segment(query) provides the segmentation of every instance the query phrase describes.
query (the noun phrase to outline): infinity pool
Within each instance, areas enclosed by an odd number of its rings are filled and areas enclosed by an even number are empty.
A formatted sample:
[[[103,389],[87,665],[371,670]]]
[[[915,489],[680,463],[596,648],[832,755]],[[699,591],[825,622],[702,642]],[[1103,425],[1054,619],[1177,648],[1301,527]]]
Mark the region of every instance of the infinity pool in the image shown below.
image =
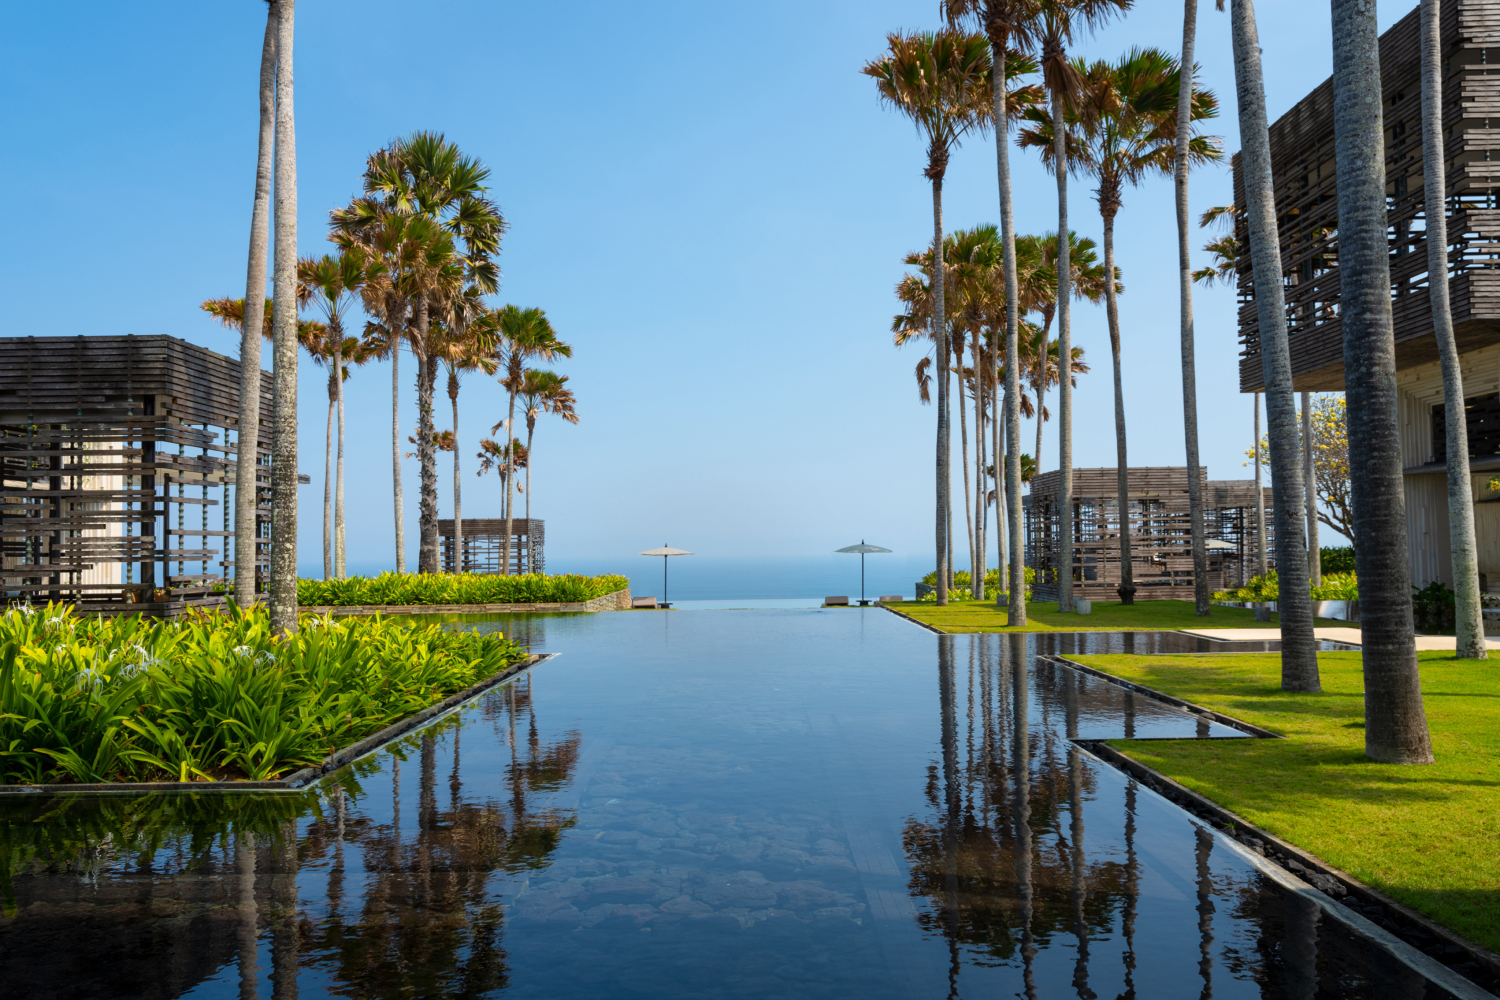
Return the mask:
[[[938,636],[878,609],[617,613],[482,621],[558,656],[433,727],[365,760],[317,793],[101,796],[0,803],[0,995],[21,998],[317,997],[688,998],[1332,998],[1448,996],[1279,891],[1219,834],[1077,747],[1073,738],[1242,736],[1034,657],[1037,651],[1121,648],[1170,653],[1181,638],[1155,636]]]

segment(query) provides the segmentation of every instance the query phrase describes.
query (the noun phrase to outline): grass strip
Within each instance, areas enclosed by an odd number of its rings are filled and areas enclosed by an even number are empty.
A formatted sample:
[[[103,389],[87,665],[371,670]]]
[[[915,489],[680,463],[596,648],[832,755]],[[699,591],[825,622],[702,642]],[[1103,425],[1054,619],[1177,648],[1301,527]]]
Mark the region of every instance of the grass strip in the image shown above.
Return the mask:
[[[1162,630],[1239,628],[1279,628],[1279,615],[1272,613],[1270,622],[1256,622],[1253,609],[1214,606],[1210,617],[1197,616],[1194,602],[1181,600],[1150,600],[1126,606],[1117,601],[1093,603],[1091,615],[1058,613],[1056,601],[1027,601],[1028,625],[1021,627],[1006,627],[1006,609],[995,605],[993,601],[954,603],[942,608],[930,602],[902,602],[889,605],[921,622],[951,633],[1054,632]],[[1317,627],[1349,627],[1352,623],[1318,618]]]
[[[380,618],[340,619],[304,617],[295,636],[274,637],[265,610],[198,615],[174,622],[74,616],[66,606],[12,609],[0,616],[0,784],[269,779],[322,761],[328,754],[525,659],[526,649],[504,638]]]
[[[1359,652],[1319,653],[1323,693],[1295,694],[1280,691],[1280,654],[1087,655],[1071,657],[1084,664],[1283,734],[1284,740],[1109,741],[1113,747],[1489,949],[1500,952],[1500,696],[1496,689],[1497,667],[1490,661],[1460,660],[1445,652],[1419,653],[1424,700],[1437,762],[1427,767],[1373,763],[1363,755],[1363,678]]]
[[[501,575],[479,574],[399,574],[389,572],[373,577],[354,576],[341,580],[298,579],[298,603],[304,607],[445,605],[484,604],[582,603],[629,587],[629,578],[617,575],[586,576],[570,574],[551,576],[540,574]]]

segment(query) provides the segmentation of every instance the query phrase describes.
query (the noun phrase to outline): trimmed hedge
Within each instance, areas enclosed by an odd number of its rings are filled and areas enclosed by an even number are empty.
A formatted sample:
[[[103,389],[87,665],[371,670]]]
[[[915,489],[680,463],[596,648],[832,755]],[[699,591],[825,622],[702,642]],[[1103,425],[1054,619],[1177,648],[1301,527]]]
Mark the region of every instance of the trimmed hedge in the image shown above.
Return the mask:
[[[586,576],[571,574],[549,576],[541,574],[503,575],[473,574],[399,574],[388,572],[372,578],[356,576],[341,580],[320,580],[298,579],[298,604],[307,607],[338,606],[403,606],[424,605],[582,603],[629,587],[629,578],[617,575]]]

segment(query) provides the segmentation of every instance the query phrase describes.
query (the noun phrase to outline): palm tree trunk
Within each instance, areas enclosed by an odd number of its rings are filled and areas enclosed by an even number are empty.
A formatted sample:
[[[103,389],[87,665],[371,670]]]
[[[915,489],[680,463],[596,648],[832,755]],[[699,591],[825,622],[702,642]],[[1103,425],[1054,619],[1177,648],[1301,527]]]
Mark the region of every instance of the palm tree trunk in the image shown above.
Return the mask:
[[[1073,589],[1073,483],[1071,425],[1071,332],[1070,325],[1071,271],[1067,197],[1066,127],[1062,92],[1055,89],[1051,96],[1058,201],[1057,306],[1059,371],[1059,474],[1060,522],[1058,556],[1058,591],[1059,611],[1065,613],[1075,611]],[[1043,360],[1045,378],[1045,354]]]
[[[511,576],[511,553],[513,525],[511,494],[513,490],[514,474],[514,457],[513,445],[515,438],[513,433],[515,405],[515,393],[512,389],[509,394],[507,429],[507,439],[505,461],[507,467],[511,467],[512,475],[507,481],[504,504],[506,525],[503,549],[504,557],[502,573]]]
[[[969,548],[972,590],[976,545],[974,512],[972,507],[966,406],[967,401],[965,385],[961,364],[956,381],[959,398],[957,407],[960,417],[961,441],[961,460],[965,517]]]
[[[1302,410],[1302,445],[1307,547],[1310,585],[1315,588],[1322,586],[1321,557],[1318,533],[1316,481],[1315,475],[1315,451],[1311,407],[1311,392],[1303,392],[1301,396]]]
[[[1181,354],[1186,462],[1188,477],[1191,540],[1196,614],[1207,617],[1211,612],[1204,524],[1203,481],[1200,471],[1197,421],[1190,253],[1190,229],[1188,201],[1188,144],[1191,133],[1191,106],[1196,14],[1196,0],[1186,0],[1178,108],[1175,176],[1179,255]]]
[[[1113,240],[1115,212],[1111,210],[1103,214],[1103,235],[1106,282],[1106,308],[1112,356],[1114,388],[1114,404],[1117,462],[1117,504],[1119,520],[1120,584],[1117,590],[1123,605],[1133,605],[1136,588],[1133,581],[1133,565],[1126,426],[1122,377],[1121,347],[1116,290]]]
[[[278,0],[274,184],[275,224],[273,275],[273,363],[274,379],[273,412],[277,415],[273,429],[272,460],[272,545],[270,575],[270,617],[274,632],[291,635],[297,629],[297,364],[298,360],[296,284],[297,250],[297,184],[293,100],[293,45],[295,0]]]
[[[1319,692],[1320,686],[1308,564],[1296,554],[1305,551],[1303,467],[1284,307],[1280,252],[1258,42],[1253,16],[1253,0],[1237,0],[1232,16],[1237,85],[1252,266],[1261,339],[1262,377],[1265,388],[1270,450],[1274,535],[1278,548],[1278,607],[1281,629],[1282,689],[1290,691]]]
[[[421,346],[417,354],[418,369],[417,380],[419,419],[418,424],[418,450],[420,481],[419,508],[419,544],[418,573],[439,573],[437,535],[437,482],[434,411],[434,395],[436,363],[428,348],[430,316],[425,296],[419,296],[415,305],[415,320],[416,344]]]
[[[986,516],[988,507],[986,483],[985,452],[986,380],[980,334],[976,331],[972,348],[975,385],[973,401],[974,405],[976,436],[974,468],[975,472],[975,497],[974,530],[975,539],[973,561],[975,566],[972,578],[971,596],[976,600],[984,600],[984,580],[987,557],[987,545],[985,537]]]
[[[1444,137],[1442,115],[1442,56],[1438,0],[1421,0],[1423,174],[1429,290],[1435,334],[1440,353],[1446,415],[1446,459],[1451,560],[1455,593],[1456,653],[1457,658],[1487,658],[1478,575],[1478,563],[1463,386],[1448,294]]]
[[[1269,575],[1264,502],[1261,442],[1262,438],[1260,396],[1258,391],[1254,396],[1254,436],[1253,459],[1255,470],[1256,549],[1258,562],[1258,575],[1263,581]]]
[[[333,374],[330,372],[329,387],[329,395],[325,433],[325,466],[322,533],[324,580],[333,578],[333,520],[332,516],[333,496],[333,459],[336,401],[333,383]]]
[[[942,205],[942,176],[934,176],[932,180],[934,243],[932,284],[934,305],[933,334],[936,345],[937,373],[936,508],[936,605],[947,606],[951,567],[951,529],[950,508],[951,474],[948,393],[949,342],[945,313],[945,296],[946,272],[944,256]]]
[[[259,511],[258,462],[261,389],[261,351],[269,242],[269,224],[275,124],[276,8],[269,7],[260,70],[258,155],[254,192],[240,358],[240,393],[235,482],[234,545],[234,600],[241,607],[248,608],[256,601],[259,555]]]
[[[530,501],[531,493],[530,472],[532,464],[532,445],[534,430],[534,424],[528,421],[527,453],[527,460],[525,476],[525,517],[528,534],[528,545],[526,557],[526,569],[529,574],[537,571],[532,559],[534,552],[532,528],[530,516]]]
[[[999,368],[994,366],[989,396],[992,440],[992,464],[994,471],[995,501],[995,531],[997,551],[997,594],[1004,591],[1007,562],[1006,542],[1007,526],[1006,512],[1008,508],[1005,469],[1006,456],[1003,447],[1003,428],[1005,417]],[[992,366],[996,359],[996,352],[992,352]]]
[[[462,520],[461,511],[461,487],[458,408],[459,383],[456,371],[450,369],[448,387],[452,411],[452,421],[454,445],[453,474],[454,518],[453,549],[453,572],[464,573]]]
[[[393,456],[394,512],[396,569],[397,574],[405,574],[404,529],[404,503],[402,483],[399,410],[399,365],[400,341],[396,336],[394,328],[390,326],[392,371],[392,434]]]
[[[343,579],[346,575],[345,552],[344,497],[344,447],[345,425],[344,402],[342,391],[343,372],[342,367],[342,329],[337,330],[334,354],[336,377],[335,388],[336,394],[337,428],[334,511],[334,569],[336,578]]]
[[[1348,413],[1349,457],[1363,641],[1362,656],[1365,687],[1366,755],[1387,763],[1430,763],[1433,759],[1422,699],[1415,651],[1400,448],[1388,254],[1380,60],[1375,6],[1367,0],[1332,0],[1335,134],[1345,389]]]
[[[1019,292],[1009,158],[1007,88],[1003,83],[992,88],[996,143],[998,192],[1000,207],[1003,267],[1006,296],[1006,372],[1005,409],[1006,459],[1005,474],[1006,522],[1010,537],[1010,560],[1007,587],[1007,626],[1025,625],[1023,521],[1020,445]],[[992,38],[992,65],[1002,66],[1001,76],[1004,81],[1007,54],[1005,45]],[[1001,453],[997,442],[996,449],[997,462]]]
[[[1048,348],[1050,328],[1055,312],[1055,304],[1051,310],[1044,310],[1037,365],[1037,380],[1034,387],[1036,398],[1036,440],[1034,457],[1036,474],[1041,472],[1044,421],[1043,412],[1048,374],[1049,354]]]

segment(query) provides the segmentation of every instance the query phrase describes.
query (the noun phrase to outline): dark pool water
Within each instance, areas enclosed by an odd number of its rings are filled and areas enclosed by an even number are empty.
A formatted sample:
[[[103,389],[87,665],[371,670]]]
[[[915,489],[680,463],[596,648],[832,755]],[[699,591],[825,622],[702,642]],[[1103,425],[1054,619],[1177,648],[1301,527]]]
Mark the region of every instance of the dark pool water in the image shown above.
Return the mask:
[[[0,996],[23,998],[291,997],[716,998],[1278,998],[1447,997],[1267,881],[1217,833],[1075,746],[1071,738],[1242,736],[1032,657],[1035,652],[1121,649],[1168,652],[1175,640],[1136,636],[937,636],[878,609],[630,613],[518,618],[492,625],[560,656],[312,793],[0,800]]]

